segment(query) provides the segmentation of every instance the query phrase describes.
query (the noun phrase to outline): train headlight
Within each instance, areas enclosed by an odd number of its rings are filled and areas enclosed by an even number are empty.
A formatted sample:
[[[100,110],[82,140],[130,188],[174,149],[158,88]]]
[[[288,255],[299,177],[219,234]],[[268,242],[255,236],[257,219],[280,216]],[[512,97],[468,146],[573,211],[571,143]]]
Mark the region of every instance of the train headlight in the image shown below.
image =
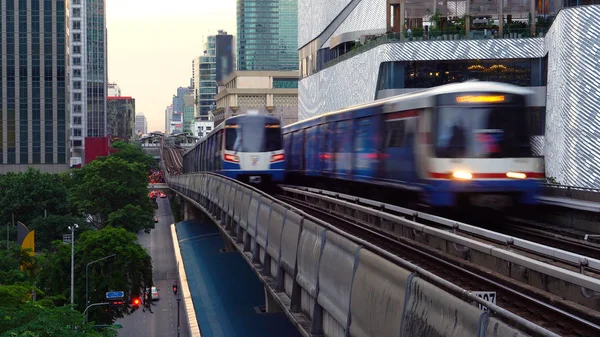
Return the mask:
[[[452,173],[452,177],[456,179],[464,180],[468,180],[472,179],[472,175],[470,172],[462,171],[456,171]]]
[[[284,154],[276,154],[272,156],[271,161],[271,162],[275,162],[282,161],[285,159],[284,156]]]
[[[524,173],[514,172],[510,172],[506,173],[506,175],[508,178],[519,179],[526,179],[527,177],[528,176]]]
[[[237,163],[239,162],[239,158],[237,156],[230,154],[225,154],[224,156],[224,160],[229,162],[233,162]]]

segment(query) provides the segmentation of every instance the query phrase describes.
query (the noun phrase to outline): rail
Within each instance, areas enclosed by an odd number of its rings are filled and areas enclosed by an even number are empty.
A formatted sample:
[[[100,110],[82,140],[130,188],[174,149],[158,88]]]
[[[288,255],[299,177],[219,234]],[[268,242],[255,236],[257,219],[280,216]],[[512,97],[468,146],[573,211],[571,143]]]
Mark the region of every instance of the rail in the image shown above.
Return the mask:
[[[543,296],[548,302],[561,302],[556,304],[566,311],[575,311],[587,318],[580,321],[592,329],[600,329],[596,323],[598,319],[598,304],[595,299],[600,293],[600,280],[585,274],[591,272],[598,274],[600,270],[600,260],[506,235],[456,221],[384,203],[333,192],[304,187],[284,186],[282,190],[308,198],[312,198],[311,203],[334,214],[356,219],[361,223],[368,223],[374,228],[388,234],[427,245],[443,254],[453,255],[461,251],[467,252],[461,258],[478,266],[481,271],[490,270],[502,276],[498,278],[506,283],[525,283],[524,291],[533,286],[548,294]],[[574,271],[564,267],[559,264],[564,263],[575,266]],[[524,269],[529,277],[523,279],[519,278]],[[544,280],[543,285],[528,280]],[[547,262],[548,259],[560,262],[553,265]],[[541,259],[531,258],[531,253],[541,257]],[[556,296],[560,297],[569,302],[557,300]],[[594,309],[593,313],[589,313],[589,308]],[[515,248],[524,252],[514,252]],[[500,242],[502,246],[493,245]]]
[[[558,336],[553,333],[465,290],[360,238],[348,234],[331,225],[254,188],[222,176],[210,173],[169,176],[168,183],[170,187],[189,202],[200,208],[222,227],[225,234],[230,232],[239,251],[251,254],[253,263],[262,264],[262,274],[276,279],[272,282],[279,290],[271,293],[276,297],[283,293],[286,297],[283,308],[286,313],[300,329],[303,335],[323,333],[323,325],[336,321],[341,328],[352,329],[361,324],[380,324],[387,327],[396,324],[405,326],[393,328],[406,329],[406,314],[402,320],[402,308],[409,301],[419,301],[419,290],[425,279],[433,286],[448,290],[454,295],[451,306],[458,312],[468,311],[477,322],[469,328],[477,329],[479,319],[486,318],[485,325],[493,320],[499,325],[499,320],[482,312],[467,302],[480,304],[502,319],[541,336]],[[373,291],[381,291],[382,285],[367,284],[369,279],[380,277],[391,287],[401,287],[386,296],[395,296],[399,290],[406,292],[395,308],[388,308],[383,301],[372,301],[362,302],[356,297],[363,293],[361,286]],[[403,280],[405,286],[389,284],[390,266],[409,274]],[[373,314],[364,310],[391,315],[381,322],[369,322],[368,317],[353,317],[361,312],[367,315]],[[310,326],[302,327],[298,322],[298,311],[310,318]],[[337,243],[337,247],[357,247],[347,250],[348,255],[335,259],[330,256],[345,253],[343,248],[330,248]],[[354,278],[361,271],[368,270],[368,278]],[[339,280],[342,270],[348,270],[348,279]],[[377,262],[370,265],[364,260],[373,255]],[[379,327],[362,327],[363,331],[379,331]],[[322,267],[326,262],[335,264],[339,268]],[[348,261],[354,261],[354,266],[347,269]],[[411,310],[407,304],[405,311]],[[419,315],[412,315],[411,320]],[[414,286],[409,292],[410,285]]]
[[[376,208],[382,213],[392,213],[401,214],[410,218],[417,223],[422,220],[437,224],[453,231],[459,231],[490,240],[503,243],[509,246],[532,252],[552,259],[556,259],[576,265],[580,265],[583,262],[587,261],[588,268],[600,271],[600,260],[589,258],[580,254],[541,245],[537,243],[496,232],[479,227],[413,210],[393,205],[367,199],[339,193],[312,188],[295,186],[284,186],[283,189],[296,192],[301,191],[310,193],[312,195],[320,195],[329,197],[333,199],[344,200],[353,204],[358,208],[361,204],[369,207]],[[456,240],[462,240],[465,238],[456,235]],[[596,290],[600,291],[600,284],[596,280],[598,289]]]

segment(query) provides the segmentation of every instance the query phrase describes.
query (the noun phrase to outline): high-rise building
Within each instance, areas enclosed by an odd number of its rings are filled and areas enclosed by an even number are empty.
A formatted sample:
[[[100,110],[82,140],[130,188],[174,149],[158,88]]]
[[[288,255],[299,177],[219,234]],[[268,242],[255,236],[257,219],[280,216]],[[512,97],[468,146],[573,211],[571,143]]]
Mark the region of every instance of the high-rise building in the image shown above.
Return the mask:
[[[147,122],[146,117],[141,113],[139,113],[135,115],[135,130],[136,134],[140,135],[141,134],[147,134]]]
[[[172,132],[171,129],[171,124],[173,113],[173,106],[172,104],[168,106],[167,106],[165,110],[165,127],[164,131],[168,134]]]
[[[113,139],[118,138],[122,140],[127,141],[134,139],[135,133],[135,99],[127,96],[108,96],[108,133]]]
[[[191,85],[190,87],[179,87],[177,90],[177,95],[173,95],[173,115],[171,125],[171,132],[191,132],[190,122],[194,121],[194,90]]]
[[[85,137],[105,137],[107,133],[107,47],[105,13],[105,0],[71,0],[70,5],[70,41],[71,51],[70,66],[71,94],[71,123],[72,127],[71,142],[71,156],[80,161],[84,155]]]
[[[0,65],[0,108],[2,116],[0,120],[0,173],[26,170],[30,166],[45,172],[57,172],[69,170],[68,140],[68,91],[67,78],[69,53],[67,37],[68,18],[65,0],[42,1],[26,0],[0,0]]]
[[[242,71],[251,70],[298,70],[298,9],[297,0],[237,0],[237,54],[238,70]]]
[[[214,109],[216,104],[214,97],[217,93],[217,82],[220,81],[234,70],[233,41],[233,36],[222,30],[219,30],[217,35],[209,36],[204,46],[204,55],[194,60],[193,61],[194,71],[193,75],[194,87],[195,105],[194,109],[195,117],[199,117],[203,120],[208,120],[209,111]]]
[[[121,90],[117,83],[108,83],[107,86],[107,96],[112,97],[117,97],[121,96]]]

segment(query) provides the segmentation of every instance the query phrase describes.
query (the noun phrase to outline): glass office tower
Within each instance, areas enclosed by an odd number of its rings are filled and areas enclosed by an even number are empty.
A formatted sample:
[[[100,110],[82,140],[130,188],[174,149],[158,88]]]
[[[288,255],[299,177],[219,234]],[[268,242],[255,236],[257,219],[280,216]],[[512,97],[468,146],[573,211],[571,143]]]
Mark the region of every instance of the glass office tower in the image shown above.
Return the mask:
[[[58,172],[68,170],[68,154],[67,150],[68,118],[67,72],[68,66],[67,30],[68,22],[65,0],[0,0],[0,55],[0,109],[2,118],[0,120],[0,173],[25,170],[29,166],[45,172]]]
[[[237,27],[238,37],[237,42],[238,64],[238,70],[245,71],[268,70],[298,70],[298,13],[297,0],[237,0]]]

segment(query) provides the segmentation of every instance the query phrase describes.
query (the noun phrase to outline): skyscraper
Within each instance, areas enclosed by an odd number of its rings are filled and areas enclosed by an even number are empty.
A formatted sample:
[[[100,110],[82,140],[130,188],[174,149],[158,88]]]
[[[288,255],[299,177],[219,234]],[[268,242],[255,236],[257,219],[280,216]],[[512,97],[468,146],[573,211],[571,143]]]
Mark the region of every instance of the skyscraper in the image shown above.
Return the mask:
[[[106,62],[107,48],[105,16],[105,0],[70,0],[70,40],[72,56],[70,60],[72,133],[71,138],[72,143],[71,151],[72,157],[79,158],[84,157],[85,137],[103,137],[107,135],[107,67]]]
[[[146,117],[141,113],[139,113],[135,115],[135,132],[138,134],[147,134],[147,122]]]
[[[122,140],[127,141],[134,139],[135,133],[135,99],[128,96],[108,96],[107,125],[107,132],[113,139],[118,138]]]
[[[42,1],[36,0],[0,0],[0,56],[0,106],[2,117],[0,123],[0,172],[22,171],[31,166],[45,172],[58,172],[68,170],[67,134],[68,106],[66,74],[68,67],[67,29],[68,21],[65,0]]]
[[[297,0],[237,0],[237,36],[238,70],[242,71],[251,70],[298,70],[298,13]]]
[[[195,117],[199,117],[202,120],[208,120],[208,114],[211,109],[215,107],[215,101],[214,97],[217,93],[217,82],[221,80],[234,70],[233,43],[233,36],[222,30],[219,30],[217,35],[209,36],[204,47],[204,55],[198,58],[193,61],[194,69],[193,79],[194,83],[195,109]]]

